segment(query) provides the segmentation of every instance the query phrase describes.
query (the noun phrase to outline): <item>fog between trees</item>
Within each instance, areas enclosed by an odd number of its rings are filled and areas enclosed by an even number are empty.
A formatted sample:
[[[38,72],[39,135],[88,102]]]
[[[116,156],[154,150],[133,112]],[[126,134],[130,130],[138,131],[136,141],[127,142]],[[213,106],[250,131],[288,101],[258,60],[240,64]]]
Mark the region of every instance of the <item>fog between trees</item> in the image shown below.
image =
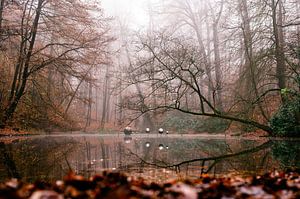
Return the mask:
[[[142,130],[147,127],[155,129],[159,126],[190,131],[223,131],[227,129],[253,131],[261,129],[272,135],[289,124],[279,119],[286,113],[290,118],[291,126],[299,126],[299,74],[300,46],[299,24],[300,2],[296,0],[228,0],[202,1],[196,0],[167,0],[145,4],[150,24],[136,31],[131,29],[125,16],[116,18],[104,16],[101,4],[90,1],[74,1],[38,0],[16,1],[1,0],[0,15],[0,39],[1,49],[0,62],[1,80],[0,85],[1,115],[2,127],[7,125],[50,130],[59,129],[121,129],[130,123],[134,128]],[[277,122],[284,125],[277,128]],[[212,128],[217,126],[221,129]]]

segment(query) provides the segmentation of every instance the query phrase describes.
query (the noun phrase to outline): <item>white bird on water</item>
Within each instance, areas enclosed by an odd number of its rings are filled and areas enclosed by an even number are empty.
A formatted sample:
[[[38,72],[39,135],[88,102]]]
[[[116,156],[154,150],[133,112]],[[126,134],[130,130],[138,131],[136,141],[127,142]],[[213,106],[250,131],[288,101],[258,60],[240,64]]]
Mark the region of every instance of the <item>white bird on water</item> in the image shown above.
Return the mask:
[[[158,132],[161,134],[164,132],[163,128],[159,128]]]

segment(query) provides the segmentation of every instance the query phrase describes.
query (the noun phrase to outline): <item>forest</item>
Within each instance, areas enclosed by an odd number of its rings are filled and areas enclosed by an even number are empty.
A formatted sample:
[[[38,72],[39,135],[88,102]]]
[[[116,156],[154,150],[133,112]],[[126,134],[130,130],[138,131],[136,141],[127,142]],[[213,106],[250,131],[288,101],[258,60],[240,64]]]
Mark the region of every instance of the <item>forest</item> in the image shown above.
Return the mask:
[[[300,2],[296,0],[166,0],[146,4],[148,25],[137,30],[132,28],[124,18],[106,15],[100,1],[92,0],[0,0],[0,128],[10,128],[31,131],[41,130],[46,132],[57,131],[107,131],[119,130],[129,125],[142,132],[146,127],[152,129],[162,127],[175,132],[198,133],[251,132],[258,133],[263,132],[271,136],[300,136]]]

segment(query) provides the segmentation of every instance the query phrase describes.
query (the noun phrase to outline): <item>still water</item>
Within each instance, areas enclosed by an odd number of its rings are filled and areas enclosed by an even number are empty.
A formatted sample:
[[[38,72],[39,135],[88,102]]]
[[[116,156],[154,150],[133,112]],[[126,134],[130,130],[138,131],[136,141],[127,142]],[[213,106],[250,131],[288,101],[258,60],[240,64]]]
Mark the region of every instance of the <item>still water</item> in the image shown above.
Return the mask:
[[[214,175],[240,175],[244,176],[256,174],[261,174],[274,169],[281,170],[289,168],[300,168],[300,140],[295,140],[270,139],[266,138],[260,139],[249,139],[218,136],[188,135],[169,135],[137,134],[129,136],[119,135],[107,135],[83,134],[77,135],[70,134],[64,135],[35,136],[15,138],[0,138],[0,182],[13,177],[21,178],[26,181],[45,180],[54,180],[61,179],[71,170],[86,177],[92,176],[96,173],[100,173],[105,170],[111,170],[125,172],[130,175],[137,176],[141,176],[147,180],[161,182],[175,178],[192,178],[207,173]]]

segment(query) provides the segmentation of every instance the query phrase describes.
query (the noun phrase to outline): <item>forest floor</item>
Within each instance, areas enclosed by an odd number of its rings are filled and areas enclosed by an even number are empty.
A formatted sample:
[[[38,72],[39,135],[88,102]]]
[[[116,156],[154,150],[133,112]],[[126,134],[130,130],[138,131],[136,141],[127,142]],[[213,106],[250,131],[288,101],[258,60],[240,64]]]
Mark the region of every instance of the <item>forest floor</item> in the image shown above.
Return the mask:
[[[130,199],[144,198],[153,199],[162,198],[171,199],[176,198],[185,199],[208,198],[248,198],[271,199],[276,198],[293,199],[300,198],[300,178],[299,173],[295,171],[283,172],[282,173],[274,171],[261,176],[254,176],[246,178],[236,177],[219,177],[217,178],[206,175],[201,176],[197,179],[191,180],[171,180],[165,183],[160,183],[148,182],[141,178],[130,177],[118,172],[104,172],[100,175],[96,175],[88,179],[71,173],[63,179],[52,183],[48,182],[25,183],[14,179],[0,184],[0,199],[23,199],[27,198],[32,199],[49,199],[78,198]]]

